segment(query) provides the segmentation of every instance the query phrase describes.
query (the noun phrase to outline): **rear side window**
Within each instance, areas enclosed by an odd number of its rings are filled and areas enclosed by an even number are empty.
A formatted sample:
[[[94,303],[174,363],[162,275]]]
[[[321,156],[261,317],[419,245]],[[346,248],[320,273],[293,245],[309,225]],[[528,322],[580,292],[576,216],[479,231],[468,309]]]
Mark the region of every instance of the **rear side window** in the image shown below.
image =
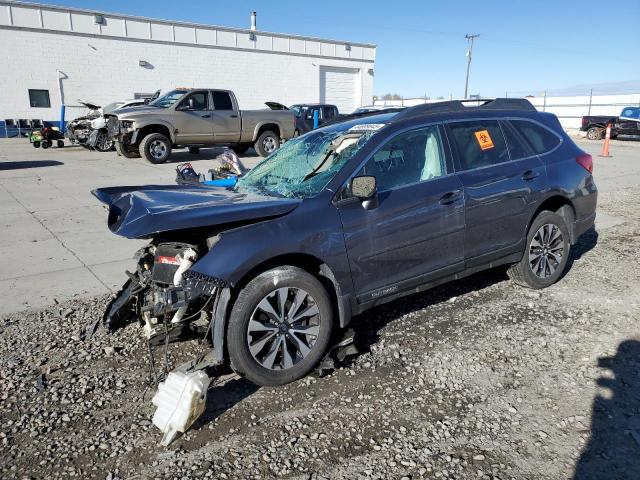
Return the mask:
[[[334,118],[336,116],[335,113],[334,107],[329,106],[327,107],[323,107],[323,117],[326,121],[327,120]]]
[[[521,137],[513,127],[507,122],[501,122],[506,142],[508,147],[511,160],[517,160],[535,155],[533,151]]]
[[[560,142],[558,136],[545,128],[535,123],[524,120],[512,120],[510,121],[515,128],[526,140],[536,154],[544,154],[557,147]]]
[[[505,140],[497,120],[480,120],[476,121],[449,123],[448,127],[459,158],[462,170],[468,170],[503,163],[510,160],[506,145]]]
[[[229,92],[217,91],[212,92],[213,96],[214,110],[233,110],[233,103],[230,96]]]

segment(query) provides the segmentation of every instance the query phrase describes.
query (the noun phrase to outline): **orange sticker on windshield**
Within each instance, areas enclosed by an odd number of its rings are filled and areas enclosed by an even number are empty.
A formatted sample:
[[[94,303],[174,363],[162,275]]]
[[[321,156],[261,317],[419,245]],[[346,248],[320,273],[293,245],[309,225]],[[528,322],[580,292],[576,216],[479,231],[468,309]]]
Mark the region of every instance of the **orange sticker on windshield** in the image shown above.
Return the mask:
[[[474,132],[476,138],[481,150],[485,150],[490,149],[495,147],[489,133],[486,129],[481,131]]]

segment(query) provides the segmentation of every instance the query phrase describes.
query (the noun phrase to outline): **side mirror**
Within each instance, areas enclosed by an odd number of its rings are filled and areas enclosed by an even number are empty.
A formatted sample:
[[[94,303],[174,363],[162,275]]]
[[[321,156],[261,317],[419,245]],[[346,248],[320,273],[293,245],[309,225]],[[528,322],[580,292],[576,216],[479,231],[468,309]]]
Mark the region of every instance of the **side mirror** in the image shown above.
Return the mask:
[[[358,177],[354,177],[351,182],[351,191],[352,195],[363,200],[371,199],[377,192],[376,176],[360,176]]]

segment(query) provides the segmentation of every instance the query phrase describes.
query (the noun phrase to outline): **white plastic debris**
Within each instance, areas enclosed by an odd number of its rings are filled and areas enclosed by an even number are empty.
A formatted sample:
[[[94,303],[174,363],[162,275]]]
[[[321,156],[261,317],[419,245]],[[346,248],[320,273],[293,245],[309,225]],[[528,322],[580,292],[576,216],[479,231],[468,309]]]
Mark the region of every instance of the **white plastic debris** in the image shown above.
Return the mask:
[[[206,396],[211,379],[202,371],[196,371],[191,373],[175,372],[169,373],[165,381],[160,383],[157,391],[152,400],[157,409],[153,417],[153,422],[163,433],[162,444],[167,446],[176,438],[179,432],[183,434],[205,410]]]

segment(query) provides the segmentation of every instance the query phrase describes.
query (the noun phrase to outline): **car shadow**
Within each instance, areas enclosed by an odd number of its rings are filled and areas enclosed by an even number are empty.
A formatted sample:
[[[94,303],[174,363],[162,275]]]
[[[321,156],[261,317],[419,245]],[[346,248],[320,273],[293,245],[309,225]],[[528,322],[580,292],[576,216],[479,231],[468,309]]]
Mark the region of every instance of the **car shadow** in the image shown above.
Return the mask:
[[[59,161],[49,160],[38,160],[36,161],[18,161],[0,162],[0,170],[13,170],[24,169],[37,168],[50,167],[55,166],[64,165],[64,163]]]
[[[186,149],[172,150],[171,155],[166,163],[170,164],[175,163],[196,162],[205,160],[214,160],[219,155],[223,153],[225,149],[224,147],[215,147],[213,148],[201,148],[199,153],[191,153]],[[260,156],[252,149],[251,149],[239,156],[241,160],[245,158],[256,158]]]
[[[573,480],[597,480],[636,479],[640,478],[640,340],[626,340],[619,345],[615,356],[598,358],[598,366],[604,371],[595,383],[607,390],[596,395],[592,405],[590,438],[584,448],[576,465]]]
[[[200,430],[231,408],[256,392],[260,387],[246,379],[238,376],[235,376],[225,381],[220,385],[215,385],[215,380],[210,386],[207,392],[207,398],[204,412],[193,425],[193,430]]]
[[[599,234],[593,225],[591,228],[581,235],[575,245],[571,246],[571,248],[567,267],[565,270],[565,274],[570,270],[574,262],[582,258],[587,253],[597,246]]]
[[[450,282],[420,293],[413,294],[373,308],[353,318],[349,326],[355,331],[354,341],[358,354],[343,362],[343,366],[349,366],[358,356],[370,352],[371,346],[378,342],[380,338],[379,332],[387,325],[407,314],[435,305],[446,302],[463,295],[486,288],[492,285],[509,280],[505,267],[499,267],[478,273],[463,279]]]

